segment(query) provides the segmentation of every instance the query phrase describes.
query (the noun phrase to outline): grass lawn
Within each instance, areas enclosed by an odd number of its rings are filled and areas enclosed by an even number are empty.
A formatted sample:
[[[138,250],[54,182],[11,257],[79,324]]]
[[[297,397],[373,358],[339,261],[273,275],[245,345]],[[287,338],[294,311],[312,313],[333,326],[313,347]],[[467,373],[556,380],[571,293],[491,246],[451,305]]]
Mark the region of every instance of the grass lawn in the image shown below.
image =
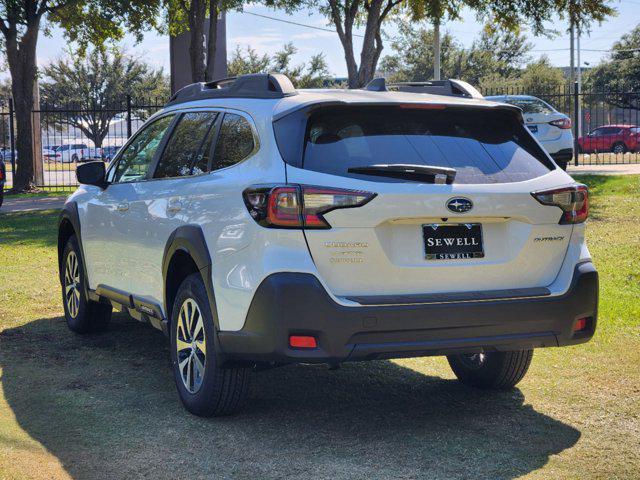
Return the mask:
[[[584,176],[579,178],[592,187],[592,216],[588,226],[589,245],[601,276],[601,298],[598,330],[592,343],[573,347],[537,350],[529,373],[514,392],[485,393],[458,385],[442,357],[349,364],[334,372],[322,367],[294,366],[256,373],[248,410],[237,417],[201,420],[186,413],[180,405],[172,380],[167,340],[152,328],[118,314],[108,334],[77,336],[65,329],[57,279],[55,240],[56,213],[0,214],[0,479],[27,478],[314,478],[349,479],[357,478],[424,479],[480,478],[590,479],[639,478],[640,466],[640,177]]]

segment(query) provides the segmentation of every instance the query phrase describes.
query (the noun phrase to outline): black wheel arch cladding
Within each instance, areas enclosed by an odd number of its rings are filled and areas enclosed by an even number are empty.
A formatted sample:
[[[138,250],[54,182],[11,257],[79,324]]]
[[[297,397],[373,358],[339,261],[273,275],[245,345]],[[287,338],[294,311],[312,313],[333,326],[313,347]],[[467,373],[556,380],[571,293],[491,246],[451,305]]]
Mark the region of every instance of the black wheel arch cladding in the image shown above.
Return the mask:
[[[163,281],[163,298],[166,320],[170,321],[171,313],[173,306],[173,298],[177,292],[178,285],[168,290],[170,270],[172,266],[172,261],[176,255],[187,255],[201,274],[207,294],[216,330],[220,330],[212,281],[212,264],[204,233],[199,225],[183,225],[174,230],[169,237],[165,246],[162,263]]]

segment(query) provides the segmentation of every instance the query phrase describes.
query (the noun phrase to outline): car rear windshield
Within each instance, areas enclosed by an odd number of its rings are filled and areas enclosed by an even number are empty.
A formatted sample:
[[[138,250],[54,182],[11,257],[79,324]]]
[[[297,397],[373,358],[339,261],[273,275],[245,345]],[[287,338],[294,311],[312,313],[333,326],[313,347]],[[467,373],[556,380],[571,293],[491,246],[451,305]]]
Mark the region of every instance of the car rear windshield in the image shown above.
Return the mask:
[[[550,114],[555,113],[554,109],[544,102],[538,99],[534,98],[514,98],[508,97],[498,101],[501,101],[518,107],[522,109],[524,114]]]
[[[320,108],[310,112],[296,112],[274,122],[278,146],[285,161],[291,165],[318,172],[382,182],[396,182],[408,180],[347,172],[351,168],[383,164],[388,165],[400,164],[421,165],[454,168],[457,172],[455,183],[473,184],[519,182],[542,176],[554,168],[547,156],[526,130],[515,112],[504,109],[466,108],[449,107],[440,109],[389,106],[381,107],[359,106],[337,106]]]

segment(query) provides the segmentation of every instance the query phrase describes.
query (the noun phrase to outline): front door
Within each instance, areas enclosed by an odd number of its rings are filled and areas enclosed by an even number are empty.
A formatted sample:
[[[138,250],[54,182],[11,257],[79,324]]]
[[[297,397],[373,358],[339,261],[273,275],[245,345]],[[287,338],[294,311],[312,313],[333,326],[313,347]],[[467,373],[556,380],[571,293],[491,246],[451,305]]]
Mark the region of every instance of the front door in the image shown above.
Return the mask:
[[[95,289],[99,284],[132,293],[145,274],[140,268],[143,252],[142,246],[147,241],[141,234],[141,222],[146,214],[146,208],[140,199],[147,196],[150,171],[166,135],[174,119],[174,115],[164,115],[141,129],[123,150],[109,170],[107,177],[110,185],[90,200],[87,204],[87,210],[82,223],[82,237],[90,288]]]

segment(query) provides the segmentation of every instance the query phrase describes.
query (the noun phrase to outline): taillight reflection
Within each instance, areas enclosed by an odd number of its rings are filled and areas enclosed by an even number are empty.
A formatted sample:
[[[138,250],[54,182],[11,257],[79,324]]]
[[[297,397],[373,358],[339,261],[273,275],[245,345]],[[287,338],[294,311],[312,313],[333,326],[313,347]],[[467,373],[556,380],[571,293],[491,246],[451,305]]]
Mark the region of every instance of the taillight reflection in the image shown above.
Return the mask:
[[[249,188],[243,192],[244,201],[251,216],[262,226],[276,228],[309,228],[326,229],[331,228],[330,224],[324,219],[323,215],[335,209],[359,207],[367,203],[375,197],[375,193],[353,190],[303,185],[270,186],[259,185]]]

